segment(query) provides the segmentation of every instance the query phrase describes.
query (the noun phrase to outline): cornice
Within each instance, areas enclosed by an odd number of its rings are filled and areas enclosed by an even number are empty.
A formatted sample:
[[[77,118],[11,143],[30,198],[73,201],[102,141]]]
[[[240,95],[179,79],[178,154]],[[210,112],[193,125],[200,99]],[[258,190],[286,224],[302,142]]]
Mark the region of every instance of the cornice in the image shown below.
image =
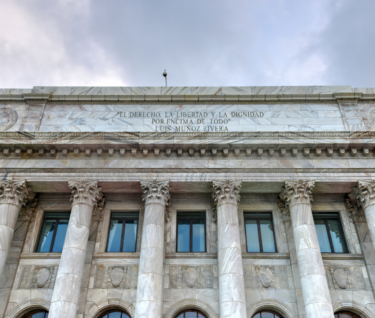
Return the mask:
[[[311,86],[303,87],[281,87],[166,87],[168,88],[160,87],[35,87],[32,89],[0,89],[0,100],[7,101],[45,100],[55,102],[149,102],[147,101],[156,102],[304,102],[317,101],[321,102],[360,101],[368,101],[375,100],[374,88],[357,89],[347,86],[315,87]]]

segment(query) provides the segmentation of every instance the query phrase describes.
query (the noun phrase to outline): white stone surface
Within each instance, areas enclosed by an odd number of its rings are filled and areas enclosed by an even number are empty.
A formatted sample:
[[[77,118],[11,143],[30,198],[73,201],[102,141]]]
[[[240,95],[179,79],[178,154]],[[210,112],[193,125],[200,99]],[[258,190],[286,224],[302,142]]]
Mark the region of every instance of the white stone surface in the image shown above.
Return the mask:
[[[100,190],[95,182],[79,181],[81,182],[71,182],[69,185],[73,191],[73,203],[65,240],[59,266],[51,302],[51,306],[48,317],[55,318],[75,317],[78,307],[78,303],[80,298],[81,286],[84,268],[86,252],[93,209],[98,199]]]
[[[314,181],[286,181],[284,192],[280,195],[286,202],[287,208],[289,208],[292,222],[295,245],[302,290],[305,308],[306,318],[312,318],[320,317],[327,318],[333,318],[334,315],[328,285],[318,241],[313,218],[310,201],[312,199],[311,192],[314,186]]]
[[[218,238],[218,257],[220,308],[220,317],[227,318],[240,318],[246,316],[246,303],[242,257],[237,207],[239,199],[239,192],[242,182],[226,180],[227,181],[213,181],[213,194],[217,206]]]
[[[155,180],[154,181],[141,183],[144,197],[145,205],[144,221],[142,235],[142,240],[140,254],[138,281],[135,316],[137,318],[161,318],[163,306],[164,253],[164,230],[165,210],[169,200],[169,186],[168,182],[159,182]]]

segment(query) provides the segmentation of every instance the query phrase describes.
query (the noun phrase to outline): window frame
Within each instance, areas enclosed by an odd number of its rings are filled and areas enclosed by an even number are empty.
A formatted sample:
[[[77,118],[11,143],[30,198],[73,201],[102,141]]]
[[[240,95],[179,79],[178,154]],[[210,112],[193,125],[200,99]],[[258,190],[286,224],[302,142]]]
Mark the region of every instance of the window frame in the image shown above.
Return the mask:
[[[273,219],[273,213],[271,212],[267,212],[249,211],[245,211],[243,212],[244,218],[245,235],[246,247],[246,252],[249,253],[278,253],[278,250],[276,242],[275,227]],[[263,244],[261,235],[260,220],[271,220],[273,235],[274,240],[275,252],[263,252]],[[247,231],[246,226],[246,220],[248,219],[253,220],[257,220],[258,236],[259,242],[260,252],[249,252],[248,249]],[[260,214],[269,215],[270,217],[265,218],[246,217],[246,216],[252,214]]]
[[[71,214],[71,212],[61,211],[54,211],[52,212],[46,212],[44,213],[39,232],[37,243],[35,247],[35,252],[38,253],[63,253],[61,252],[52,252],[53,247],[54,245],[58,227],[59,223],[59,220],[68,220],[68,225],[69,227],[69,222]],[[53,235],[51,240],[51,244],[48,252],[44,252],[38,251],[38,248],[40,243],[42,232],[42,230],[44,226],[45,220],[49,220],[47,219],[56,220],[56,224]],[[57,217],[46,217],[47,214],[53,214],[55,213],[65,213],[69,214],[69,218]],[[66,234],[65,237],[66,239]],[[68,231],[68,227],[67,228]]]
[[[112,212],[111,210],[109,220],[109,228],[111,225],[111,221],[114,220],[121,220],[123,221],[122,228],[120,246],[120,251],[116,252],[110,252],[108,251],[110,232],[111,232],[110,228],[108,229],[107,238],[107,242],[105,252],[108,253],[136,253],[137,251],[137,244],[138,238],[139,224],[140,216],[138,211],[120,211]],[[122,251],[123,247],[125,232],[126,219],[127,220],[138,220],[137,229],[135,236],[135,243],[134,252],[124,252]],[[112,217],[113,214],[119,214],[121,213],[133,213],[137,215],[137,217],[121,217],[115,218],[117,217]]]
[[[181,315],[183,314],[184,315],[183,318],[185,318],[185,314],[188,312],[193,312],[197,313],[197,317],[198,317],[198,313],[199,314],[206,318],[209,317],[206,314],[199,310],[195,309],[186,309],[182,311],[181,311],[173,317],[177,318]]]
[[[206,226],[207,228],[206,212],[200,211],[182,211],[178,212],[177,210],[176,223],[176,253],[207,253],[207,231]],[[178,251],[178,230],[179,222],[180,218],[185,220],[190,219],[190,223],[189,236],[190,234],[189,251],[187,252],[182,252]],[[200,252],[196,252],[192,251],[193,245],[193,226],[192,220],[204,220],[204,236],[205,242],[204,251]],[[179,217],[184,214],[187,213],[185,214],[194,213],[200,213],[202,214],[202,218],[196,217]]]
[[[114,309],[106,311],[98,317],[103,318],[105,318],[105,316],[111,314],[111,313],[120,312],[121,314],[121,318],[122,318],[123,313],[124,314],[128,316],[130,318],[131,316],[125,311],[121,309]]]
[[[313,214],[314,226],[315,228],[315,220],[322,220],[324,221],[331,249],[331,252],[322,252],[320,253],[337,254],[348,254],[350,253],[345,233],[345,231],[341,217],[340,213],[336,212],[314,212],[313,210],[312,214]],[[331,235],[327,221],[329,220],[338,220],[343,234],[344,243],[346,251],[347,252],[335,252],[335,251]],[[337,214],[337,218],[329,217],[319,217],[315,218],[314,215],[319,214],[317,213],[322,214],[326,213],[327,214]]]
[[[274,315],[274,317],[272,318],[283,318],[283,316],[279,313],[275,311],[267,309],[263,310],[262,310],[255,313],[252,317],[253,318],[257,315],[260,314],[260,317],[262,318],[262,313],[270,313]]]
[[[44,313],[44,318],[46,318],[46,314],[49,314],[49,312],[43,309],[38,309],[36,310],[35,310],[28,312],[21,317],[24,318],[32,318],[33,315],[39,313]]]

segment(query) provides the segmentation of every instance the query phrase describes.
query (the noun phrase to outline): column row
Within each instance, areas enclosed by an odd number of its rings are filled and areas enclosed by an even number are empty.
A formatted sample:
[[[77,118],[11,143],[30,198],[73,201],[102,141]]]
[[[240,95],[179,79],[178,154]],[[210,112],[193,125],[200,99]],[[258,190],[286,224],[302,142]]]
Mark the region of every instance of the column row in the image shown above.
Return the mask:
[[[300,181],[286,181],[283,191],[280,195],[291,216],[293,231],[306,315],[307,318],[333,318],[333,311],[311,208],[313,181]],[[94,208],[102,197],[101,188],[93,181],[68,182],[72,192],[72,209],[53,293],[49,317],[54,318],[75,317],[77,310],[92,213]],[[220,307],[221,317],[235,318],[246,317],[246,305],[240,237],[237,208],[240,201],[241,182],[233,180],[213,181],[213,196],[214,208],[217,212],[218,238],[218,258]],[[164,214],[170,203],[169,182],[153,180],[149,182],[141,182],[145,212],[140,256],[135,318],[147,317],[161,318],[163,303],[164,230]],[[3,180],[0,184],[0,275],[2,275],[12,239],[16,221],[20,210],[32,193],[25,180],[21,181]],[[369,181],[359,181],[352,194],[365,214],[375,249],[375,180]]]

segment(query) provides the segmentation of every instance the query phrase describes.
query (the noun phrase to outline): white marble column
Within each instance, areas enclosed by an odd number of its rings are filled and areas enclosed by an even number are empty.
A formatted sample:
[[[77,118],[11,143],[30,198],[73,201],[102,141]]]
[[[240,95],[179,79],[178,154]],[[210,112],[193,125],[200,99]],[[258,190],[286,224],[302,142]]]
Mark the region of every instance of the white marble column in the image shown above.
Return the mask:
[[[354,190],[355,197],[357,200],[359,207],[362,207],[365,215],[370,234],[372,243],[375,250],[375,180],[370,180],[368,181],[358,181],[358,183]]]
[[[169,181],[160,181],[154,180],[149,182],[143,181],[141,183],[143,194],[143,200],[145,203],[145,210],[140,257],[138,279],[135,318],[162,318],[163,296],[164,236],[165,211],[170,199],[169,190]]]
[[[27,197],[29,192],[29,188],[27,188],[26,181],[24,180],[16,182],[12,180],[1,180],[0,183],[0,277],[2,276],[5,265],[12,240],[14,231],[15,225],[17,221],[20,210],[23,204],[27,201]]]
[[[213,181],[213,196],[214,206],[217,210],[218,244],[218,257],[220,308],[220,318],[241,318],[246,317],[246,303],[241,249],[238,216],[237,205],[240,199],[240,195],[241,181],[224,180],[226,181]]]
[[[85,259],[92,213],[99,197],[101,188],[97,186],[97,181],[83,181],[69,182],[69,186],[72,191],[72,199],[73,203],[65,240],[58,270],[49,313],[49,318],[65,318],[76,317]]]
[[[285,202],[287,207],[290,211],[299,270],[303,297],[304,301],[306,318],[334,318],[333,309],[326,277],[317,236],[311,208],[312,194],[311,192],[315,184],[315,181],[307,181],[299,180],[297,181],[286,181],[284,189],[280,196]]]

